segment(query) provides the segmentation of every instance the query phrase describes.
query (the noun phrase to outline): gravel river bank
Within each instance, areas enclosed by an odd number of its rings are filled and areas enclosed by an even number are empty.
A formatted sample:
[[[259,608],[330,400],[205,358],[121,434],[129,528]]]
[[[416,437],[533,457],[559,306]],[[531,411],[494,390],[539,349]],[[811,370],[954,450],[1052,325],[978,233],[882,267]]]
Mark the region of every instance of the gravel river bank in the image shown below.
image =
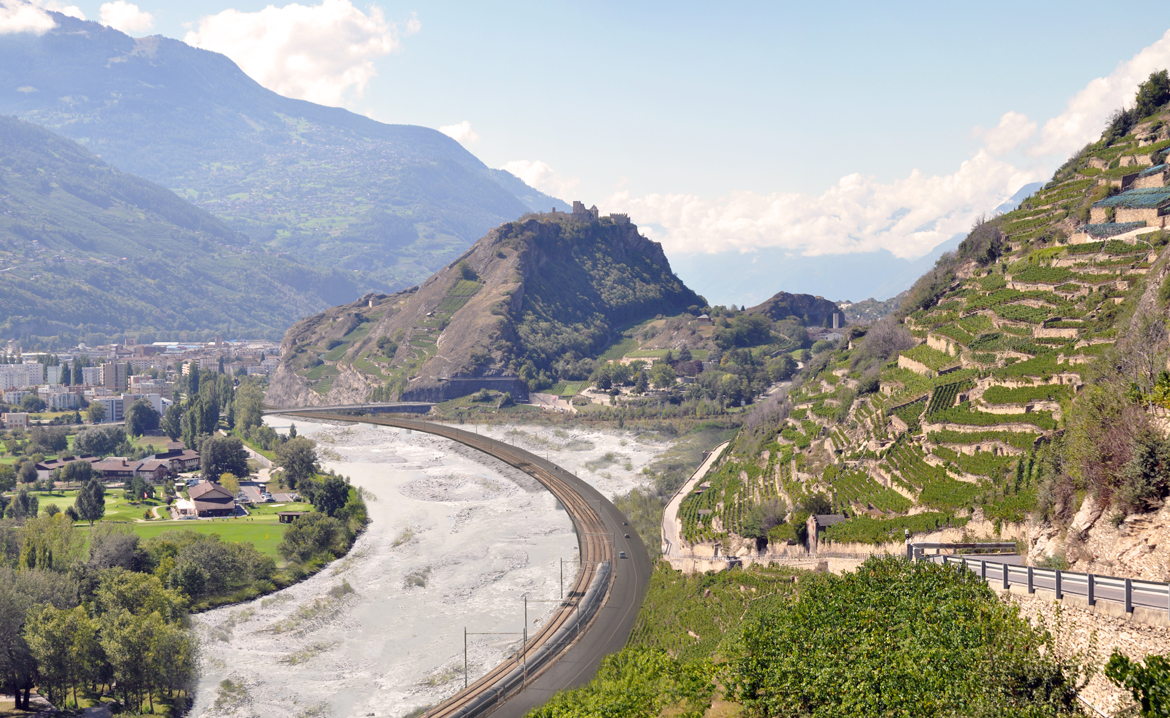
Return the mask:
[[[263,599],[201,614],[194,619],[202,644],[201,674],[193,716],[404,716],[451,695],[463,686],[463,629],[484,633],[520,632],[523,626],[523,599],[557,599],[563,558],[566,587],[575,577],[577,544],[569,519],[550,494],[529,476],[481,453],[440,437],[384,427],[297,422],[298,432],[317,441],[324,466],[345,475],[369,493],[370,525],[348,556],[305,581]],[[641,471],[670,446],[667,442],[640,440],[631,433],[523,426],[483,428],[484,433],[539,453],[590,481],[606,495],[624,492],[644,481]],[[468,637],[468,677],[473,680],[518,648],[519,635]],[[529,603],[529,632],[538,627],[554,605]],[[288,419],[270,416],[269,423],[280,432],[288,429]],[[223,690],[225,679],[243,689]]]

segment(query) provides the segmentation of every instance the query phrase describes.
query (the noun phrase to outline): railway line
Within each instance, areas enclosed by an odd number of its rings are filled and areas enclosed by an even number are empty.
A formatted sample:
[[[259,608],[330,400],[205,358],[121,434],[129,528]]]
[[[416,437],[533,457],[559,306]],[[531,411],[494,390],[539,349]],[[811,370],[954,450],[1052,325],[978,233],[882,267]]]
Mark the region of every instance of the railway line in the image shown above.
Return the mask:
[[[520,717],[552,696],[556,691],[581,685],[591,679],[604,656],[623,648],[644,597],[652,568],[643,542],[618,509],[591,486],[560,467],[518,447],[454,427],[397,416],[361,416],[318,410],[290,410],[280,413],[303,418],[387,426],[439,435],[479,450],[533,476],[560,501],[574,525],[580,552],[580,569],[571,589],[552,617],[515,654],[447,700],[423,714],[428,718],[468,718],[493,714],[500,718]]]

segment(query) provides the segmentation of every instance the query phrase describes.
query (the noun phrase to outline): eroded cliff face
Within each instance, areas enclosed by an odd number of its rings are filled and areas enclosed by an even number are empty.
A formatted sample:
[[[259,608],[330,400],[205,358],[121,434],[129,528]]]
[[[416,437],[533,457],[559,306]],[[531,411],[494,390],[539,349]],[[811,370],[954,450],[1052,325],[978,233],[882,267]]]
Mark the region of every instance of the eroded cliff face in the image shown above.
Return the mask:
[[[669,312],[676,313],[703,301],[674,276],[660,245],[645,238],[625,217],[601,218],[587,212],[583,215],[532,215],[492,230],[463,255],[419,286],[393,295],[368,295],[357,302],[333,308],[297,323],[287,332],[282,345],[282,361],[272,379],[266,400],[275,406],[332,405],[392,399],[442,401],[486,387],[524,395],[527,379],[539,372],[556,373],[555,363],[566,356],[587,357],[603,352],[615,326]]]

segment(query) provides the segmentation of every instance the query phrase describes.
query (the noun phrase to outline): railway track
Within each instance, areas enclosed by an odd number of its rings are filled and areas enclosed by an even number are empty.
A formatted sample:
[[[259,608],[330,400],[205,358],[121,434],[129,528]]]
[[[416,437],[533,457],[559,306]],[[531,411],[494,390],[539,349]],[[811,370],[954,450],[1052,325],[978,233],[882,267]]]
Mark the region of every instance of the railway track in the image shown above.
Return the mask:
[[[617,558],[617,536],[599,513],[603,506],[609,510],[611,519],[616,514],[625,525],[624,516],[595,490],[563,469],[524,450],[484,436],[445,425],[394,416],[358,416],[318,411],[284,411],[288,415],[311,419],[371,424],[419,431],[445,437],[484,452],[534,477],[558,499],[570,517],[577,534],[581,567],[571,589],[550,620],[511,658],[499,664],[466,688],[424,714],[428,718],[468,718],[492,713],[530,686],[579,641],[605,608],[617,575],[628,570],[614,571]],[[605,643],[612,649],[615,635],[623,642],[633,624],[630,609],[627,605],[620,616],[608,616],[607,621],[619,620],[619,625]],[[632,571],[635,582],[633,593],[639,606],[649,572],[641,577],[636,567]],[[635,560],[650,565],[644,547],[638,539]],[[580,682],[582,671],[568,677],[568,685],[554,687],[564,688]],[[629,533],[621,546],[629,548]]]

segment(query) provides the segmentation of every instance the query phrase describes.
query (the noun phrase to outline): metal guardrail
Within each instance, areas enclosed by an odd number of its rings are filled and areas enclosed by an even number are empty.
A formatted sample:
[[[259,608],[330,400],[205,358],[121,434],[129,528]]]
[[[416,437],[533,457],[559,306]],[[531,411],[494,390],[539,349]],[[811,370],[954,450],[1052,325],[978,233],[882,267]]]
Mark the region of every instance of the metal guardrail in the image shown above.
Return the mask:
[[[1170,618],[1170,584],[1159,582],[1017,565],[967,556],[943,556],[943,565],[957,565],[977,573],[987,582],[996,582],[1005,591],[1013,585],[1024,585],[1030,595],[1038,589],[1054,591],[1057,601],[1069,595],[1084,597],[1091,607],[1101,600],[1122,604],[1126,613],[1132,614],[1136,606],[1165,611]]]

